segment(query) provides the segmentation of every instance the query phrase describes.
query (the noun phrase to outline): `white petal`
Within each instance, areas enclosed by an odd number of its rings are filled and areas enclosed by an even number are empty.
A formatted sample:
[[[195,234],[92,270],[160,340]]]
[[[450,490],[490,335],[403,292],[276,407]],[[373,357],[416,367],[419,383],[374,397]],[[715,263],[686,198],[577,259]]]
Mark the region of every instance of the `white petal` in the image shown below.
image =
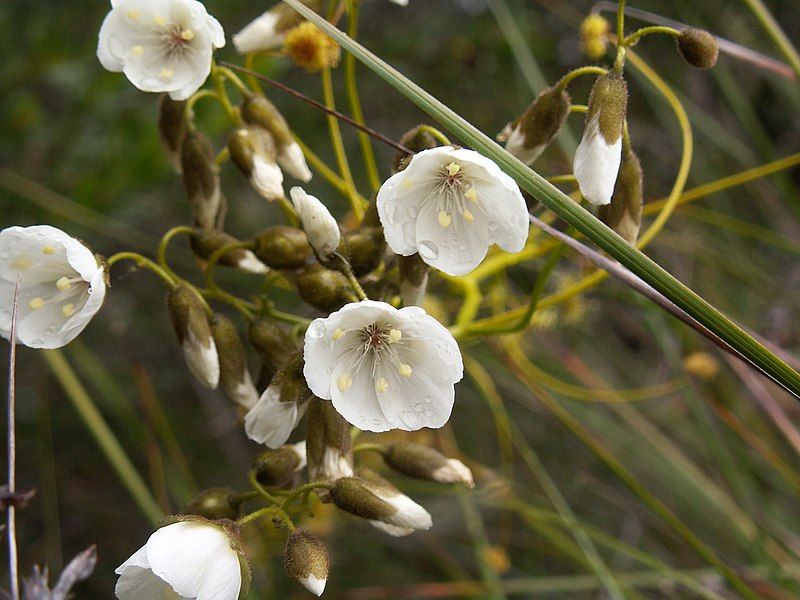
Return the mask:
[[[253,167],[251,175],[251,183],[258,193],[268,200],[274,200],[282,198],[284,195],[282,183],[283,183],[283,175],[277,164],[268,162],[261,155],[255,154],[253,160]]]
[[[123,50],[123,44],[118,32],[120,14],[115,11],[111,11],[105,18],[101,26],[99,34],[97,52],[98,58],[104,68],[113,72],[121,72],[124,65],[122,58],[125,51],[131,48],[126,45]]]
[[[278,148],[277,161],[281,168],[295,178],[303,182],[309,182],[312,178],[312,174],[308,167],[304,156],[300,147],[295,141],[291,143]]]
[[[321,579],[309,574],[308,577],[300,578],[299,581],[308,591],[317,596],[321,596],[324,591],[327,581],[327,579]]]
[[[335,367],[331,377],[330,389],[333,405],[343,418],[353,425],[365,431],[382,432],[392,429],[393,425],[382,410],[377,398],[371,365],[365,364],[355,372],[347,371],[347,363],[341,362]],[[342,390],[339,384],[345,375],[352,381],[346,389]]]
[[[249,371],[245,368],[241,379],[229,393],[234,401],[247,410],[251,409],[258,402],[259,395],[252,381]]]
[[[297,402],[280,402],[280,386],[274,383],[267,388],[253,408],[248,411],[244,423],[247,436],[255,441],[266,445],[270,448],[275,449],[285,444],[307,408],[308,402],[299,407]]]
[[[290,189],[290,197],[301,221],[303,229],[307,235],[309,242],[320,257],[328,257],[337,250],[341,239],[338,223],[327,208],[319,199],[306,193],[302,188],[296,186]]]
[[[380,521],[374,520],[370,520],[369,523],[376,528],[394,537],[403,537],[409,535],[414,532],[414,528],[401,527]]]
[[[213,47],[217,49],[225,46],[225,34],[222,26],[217,19],[210,15],[206,15],[208,29],[210,33]]]
[[[212,338],[208,338],[207,345],[198,340],[191,329],[190,329],[182,344],[182,348],[185,360],[190,371],[198,380],[202,385],[210,389],[215,389],[219,383],[220,371],[219,360],[216,346]]]
[[[257,258],[253,252],[249,250],[244,250],[244,257],[237,263],[236,267],[249,272],[257,274],[263,274],[268,272],[268,267]]]
[[[456,459],[448,459],[446,464],[433,472],[432,477],[434,480],[442,483],[463,483],[470,488],[474,488],[474,481],[472,473],[470,469],[460,461]]]
[[[407,377],[400,375],[396,368],[379,368],[376,374],[377,379],[383,378],[389,385],[383,392],[372,392],[377,398],[380,409],[393,428],[409,431],[415,431],[425,427],[440,428],[449,420],[454,403],[455,395],[453,383],[439,378],[439,374],[428,367],[424,367],[418,362],[412,362],[412,375]]]
[[[121,600],[179,600],[186,597],[177,594],[165,581],[154,574],[151,570],[135,567],[128,567],[120,575],[115,588],[115,596]]]
[[[432,520],[431,516],[425,508],[415,502],[409,497],[403,494],[399,494],[392,496],[379,496],[385,501],[395,508],[398,511],[387,520],[392,524],[403,528],[418,529],[430,529],[432,525]]]
[[[490,243],[494,243],[507,252],[515,253],[519,252],[524,248],[528,238],[530,227],[528,208],[516,182],[510,178],[506,178],[504,173],[500,173],[505,177],[495,179],[490,183],[476,183],[475,188],[478,195],[480,208],[475,209],[477,219],[479,214],[488,222],[487,226]]]
[[[132,555],[114,571],[119,575],[123,573],[127,568],[134,567],[145,569],[149,569],[149,562],[147,559],[147,555],[146,546],[143,546]]]
[[[599,130],[596,118],[587,123],[582,140],[575,154],[573,170],[583,196],[591,203],[597,205],[604,205],[610,203],[616,180],[621,160],[621,137],[614,143],[609,145]]]
[[[233,43],[236,49],[239,54],[245,54],[269,50],[276,48],[283,42],[284,34],[277,32],[276,27],[279,17],[277,12],[268,11],[250,23],[239,32],[233,36]]]
[[[528,148],[525,143],[525,138],[521,132],[521,126],[519,125],[509,132],[505,141],[505,149],[514,156],[523,162],[529,165],[533,163],[542,153],[546,146],[542,144]]]

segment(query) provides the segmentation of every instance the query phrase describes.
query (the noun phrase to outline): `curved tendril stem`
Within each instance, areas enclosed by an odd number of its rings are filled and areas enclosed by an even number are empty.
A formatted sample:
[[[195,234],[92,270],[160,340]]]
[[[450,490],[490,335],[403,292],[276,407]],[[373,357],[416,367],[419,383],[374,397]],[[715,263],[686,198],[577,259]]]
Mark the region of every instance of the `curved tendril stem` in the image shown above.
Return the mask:
[[[208,97],[214,97],[218,102],[222,102],[217,92],[207,89],[201,89],[188,99],[184,107],[184,118],[190,129],[194,130],[194,106],[198,100]]]
[[[180,234],[184,234],[191,235],[194,231],[193,227],[185,226],[176,226],[166,232],[161,239],[158,246],[156,259],[160,267],[176,280],[179,278],[169,266],[166,257],[168,245],[173,238]]]
[[[585,75],[592,74],[601,76],[607,74],[609,70],[596,66],[582,66],[584,67],[577,68],[567,73],[556,83],[555,87],[563,90],[575,79],[580,76]]]
[[[247,249],[251,247],[251,244],[244,242],[236,242],[222,247],[213,252],[209,258],[205,270],[205,279],[211,295],[230,304],[238,310],[249,322],[254,319],[252,312],[241,299],[221,289],[216,282],[214,278],[214,271],[220,259],[227,253],[237,249]]]
[[[427,132],[444,145],[449,146],[453,144],[446,135],[438,129],[432,126],[428,125],[420,125],[419,128],[420,131]]]
[[[330,490],[334,487],[333,483],[322,481],[317,482],[312,482],[301,486],[291,491],[282,501],[278,507],[283,511],[285,511],[288,505],[295,499],[306,493],[320,489],[326,489]]]
[[[167,285],[171,289],[175,289],[177,286],[176,278],[150,259],[138,253],[130,251],[123,251],[115,254],[108,258],[107,262],[110,268],[119,261],[125,260],[129,260],[135,263],[140,268],[145,267],[160,277]]]
[[[219,67],[214,61],[212,64],[211,77],[220,103],[235,127],[241,126],[241,117],[238,110],[231,103],[225,88],[224,82],[226,77],[223,70],[231,72],[223,67]]]
[[[640,29],[629,35],[622,41],[622,45],[626,47],[631,47],[640,41],[641,38],[647,35],[654,34],[665,34],[674,37],[679,37],[682,33],[673,27],[663,26],[649,26]]]

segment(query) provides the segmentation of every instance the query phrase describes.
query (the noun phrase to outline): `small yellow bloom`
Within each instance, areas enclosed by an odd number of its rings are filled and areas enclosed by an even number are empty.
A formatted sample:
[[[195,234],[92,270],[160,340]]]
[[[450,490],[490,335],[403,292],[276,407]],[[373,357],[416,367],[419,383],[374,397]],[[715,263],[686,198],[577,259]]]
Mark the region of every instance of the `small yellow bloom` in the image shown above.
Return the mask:
[[[297,65],[310,72],[316,72],[328,68],[336,67],[339,63],[341,51],[339,45],[330,37],[323,32],[313,23],[306,21],[289,30],[285,35],[284,50],[288,57]]]
[[[610,25],[608,21],[598,13],[592,13],[581,23],[580,32],[581,45],[584,53],[590,58],[594,60],[602,58],[606,51],[607,43],[607,39],[610,29]]]

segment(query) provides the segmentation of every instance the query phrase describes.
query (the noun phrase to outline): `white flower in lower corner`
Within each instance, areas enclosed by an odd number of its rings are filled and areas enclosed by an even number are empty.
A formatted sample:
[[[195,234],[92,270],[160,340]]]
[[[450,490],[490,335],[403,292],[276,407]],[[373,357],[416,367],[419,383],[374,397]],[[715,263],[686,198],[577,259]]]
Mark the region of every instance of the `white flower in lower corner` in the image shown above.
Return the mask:
[[[451,275],[465,275],[479,265],[493,242],[510,253],[523,250],[529,232],[528,209],[517,184],[492,161],[472,150],[445,146],[422,151],[416,154],[405,169],[390,177],[382,186],[377,195],[377,207],[388,245],[395,253],[406,256],[418,253],[425,263]]]
[[[225,46],[224,32],[219,22],[208,14],[203,4],[195,0],[112,0],[112,9],[105,19],[100,31],[97,54],[102,65],[111,72],[123,72],[136,87],[146,92],[168,92],[173,100],[185,100],[195,93],[203,84],[210,73],[213,50]]]
[[[296,186],[290,189],[290,197],[301,221],[302,227],[308,237],[308,241],[319,257],[326,259],[336,251],[341,241],[341,235],[338,223],[324,204],[317,198],[308,194],[301,188]]]
[[[20,282],[17,329],[17,341],[31,348],[56,348],[64,346],[80,334],[102,305],[106,291],[104,268],[92,252],[83,244],[60,230],[50,226],[40,225],[27,227],[10,227],[0,231],[0,333],[6,340],[10,338],[13,299],[18,278]]]
[[[454,384],[463,378],[463,362],[457,343],[448,330],[421,308],[407,307],[398,310],[387,303],[365,300],[347,305],[327,318],[314,320],[306,331],[304,349],[304,374],[310,390],[320,398],[332,400],[334,408],[350,423],[364,430],[379,432],[396,428],[411,431],[426,427],[438,428],[444,425],[450,417],[454,401]]]
[[[176,598],[196,600],[237,600],[243,586],[243,573],[247,573],[246,563],[238,549],[238,544],[221,525],[208,521],[193,519],[170,524],[157,530],[151,535],[146,544],[114,571],[120,576],[115,589],[116,597],[122,600],[153,600],[165,598]]]

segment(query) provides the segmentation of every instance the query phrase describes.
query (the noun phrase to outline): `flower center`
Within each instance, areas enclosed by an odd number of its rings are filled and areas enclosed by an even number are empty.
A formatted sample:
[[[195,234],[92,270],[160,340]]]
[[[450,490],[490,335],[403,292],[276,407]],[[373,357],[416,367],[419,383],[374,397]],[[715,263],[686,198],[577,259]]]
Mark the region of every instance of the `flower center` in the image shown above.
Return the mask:
[[[454,215],[458,215],[468,224],[474,222],[475,216],[470,207],[478,201],[478,194],[471,179],[465,174],[464,170],[460,164],[453,161],[443,167],[441,174],[441,182],[437,187],[435,191],[438,196],[438,210],[436,215],[439,226],[444,230],[451,226]]]
[[[413,368],[402,360],[398,351],[404,344],[404,337],[402,331],[391,324],[375,322],[356,330],[345,331],[337,328],[330,336],[334,343],[341,342],[340,359],[347,360],[347,367],[337,380],[337,387],[343,392],[350,388],[358,371],[363,368],[369,369],[374,381],[374,388],[380,395],[390,388],[390,382],[384,377],[377,377],[379,369],[388,375],[410,378],[413,374]],[[345,339],[349,332],[351,336]]]
[[[194,37],[194,32],[188,28],[185,29],[178,25],[175,25],[164,35],[169,51],[173,53],[182,53]]]

